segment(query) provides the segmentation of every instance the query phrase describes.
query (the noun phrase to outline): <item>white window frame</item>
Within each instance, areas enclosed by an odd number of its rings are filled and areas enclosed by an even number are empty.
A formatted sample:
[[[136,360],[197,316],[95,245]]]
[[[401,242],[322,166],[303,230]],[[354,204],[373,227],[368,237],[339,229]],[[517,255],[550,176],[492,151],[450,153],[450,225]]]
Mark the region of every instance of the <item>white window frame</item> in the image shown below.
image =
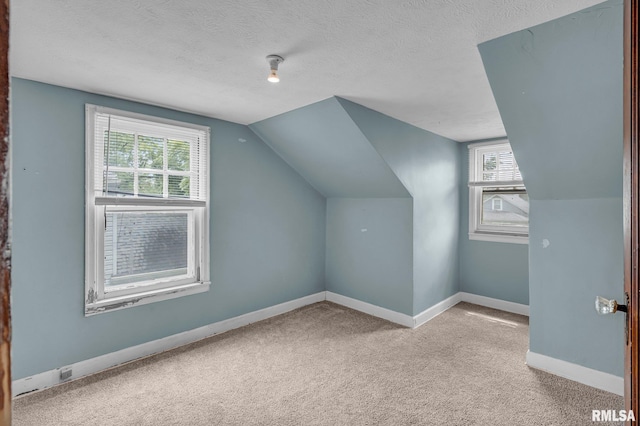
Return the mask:
[[[85,107],[86,130],[85,245],[85,316],[98,314],[135,306],[209,291],[210,286],[209,269],[209,206],[210,202],[209,185],[209,159],[210,127],[203,126],[88,104]],[[128,197],[112,197],[96,194],[96,186],[94,180],[102,173],[96,173],[95,132],[96,114],[107,114],[145,121],[145,125],[166,125],[195,130],[204,134],[201,162],[205,165],[201,170],[198,181],[205,200],[177,199],[168,199],[166,187],[162,198]],[[104,284],[104,238],[106,222],[106,208],[110,212],[144,212],[167,213],[178,212],[187,214],[188,226],[188,262],[186,273],[169,277],[160,275],[146,274],[143,280],[111,286],[107,289]],[[166,170],[154,172],[167,174]]]
[[[528,235],[528,227],[518,227],[487,225],[481,224],[481,218],[483,205],[482,200],[482,187],[489,185],[482,183],[483,159],[483,155],[488,152],[493,152],[507,149],[511,151],[510,142],[506,139],[489,142],[469,144],[469,240],[524,244],[528,244],[529,240]],[[490,187],[516,187],[526,190],[523,181],[519,180],[515,181],[492,182]]]

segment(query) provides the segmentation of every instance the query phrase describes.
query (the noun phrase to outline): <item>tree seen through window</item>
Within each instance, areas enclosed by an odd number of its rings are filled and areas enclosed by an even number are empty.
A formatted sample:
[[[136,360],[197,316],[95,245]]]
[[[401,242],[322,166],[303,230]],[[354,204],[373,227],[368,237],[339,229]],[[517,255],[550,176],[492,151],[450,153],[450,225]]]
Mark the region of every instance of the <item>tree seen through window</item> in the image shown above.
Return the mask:
[[[108,160],[108,192],[112,194],[163,197],[166,179],[168,197],[188,198],[190,194],[190,177],[183,174],[190,171],[190,144],[186,141],[167,139],[143,135],[137,135],[130,133],[114,131],[109,132],[104,131],[104,145]],[[165,166],[165,149],[167,163]]]

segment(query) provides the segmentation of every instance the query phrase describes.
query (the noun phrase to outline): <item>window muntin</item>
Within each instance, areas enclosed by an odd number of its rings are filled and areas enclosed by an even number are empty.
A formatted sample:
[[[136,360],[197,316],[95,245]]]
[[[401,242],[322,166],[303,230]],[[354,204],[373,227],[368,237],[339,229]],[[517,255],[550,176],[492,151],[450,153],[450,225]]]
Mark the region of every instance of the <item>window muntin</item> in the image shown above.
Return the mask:
[[[500,142],[485,144],[469,144],[469,192],[470,196],[469,209],[469,233],[470,239],[505,242],[528,243],[528,235],[529,199],[515,158],[508,142]]]
[[[87,105],[87,195],[86,292],[85,315],[208,290],[209,285],[208,274],[208,158],[209,128],[155,118],[91,105]]]

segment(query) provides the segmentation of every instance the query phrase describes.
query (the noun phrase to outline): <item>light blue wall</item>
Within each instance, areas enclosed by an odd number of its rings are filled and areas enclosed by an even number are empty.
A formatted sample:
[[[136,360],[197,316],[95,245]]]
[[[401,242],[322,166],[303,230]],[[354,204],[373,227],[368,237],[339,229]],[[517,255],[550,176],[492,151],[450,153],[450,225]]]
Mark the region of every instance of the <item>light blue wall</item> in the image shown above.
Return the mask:
[[[530,351],[539,353],[619,376],[623,376],[624,314],[599,316],[594,309],[594,298],[598,295],[623,301],[623,247],[622,198],[604,198],[599,199],[557,200],[532,200],[531,205],[531,221],[537,225],[530,230],[531,284],[530,288],[531,308],[530,335]],[[545,249],[542,243],[545,238],[550,244]]]
[[[529,267],[528,263],[529,251],[528,245],[470,240],[468,235],[469,229],[469,198],[468,177],[469,169],[468,165],[469,157],[468,143],[459,144],[460,165],[460,235],[459,250],[460,272],[460,291],[527,305],[529,304]]]
[[[409,193],[389,166],[363,134],[335,97],[327,99],[250,125],[251,129],[258,135],[327,198],[326,273],[326,288],[330,291],[402,313],[413,315],[412,228],[412,201]]]
[[[479,50],[506,130],[531,198],[536,199],[563,199],[621,197],[622,193],[622,138],[623,0],[613,0],[555,20],[481,44]]]
[[[331,98],[249,126],[330,200],[334,210],[327,212],[327,285],[329,290],[411,315],[419,313],[457,292],[458,288],[459,162],[457,143],[341,98]],[[372,198],[378,198],[387,211],[389,198],[413,197],[412,247],[408,254],[399,241],[369,238],[369,243],[381,245],[362,247],[359,234],[340,233],[362,219],[361,206],[364,202],[355,198],[367,199],[366,203],[373,203]],[[387,218],[388,223],[383,225],[384,216],[372,210],[368,213],[383,229],[394,229],[399,225],[393,213]],[[367,261],[383,252],[388,253],[387,264],[398,264],[382,273],[379,268],[380,264]],[[412,265],[412,292],[402,291],[406,284],[405,265]],[[362,258],[360,262],[348,265],[341,263],[343,258]],[[410,257],[404,260],[398,257],[399,252]],[[372,283],[370,277],[377,277],[378,282]],[[337,198],[344,198],[344,205]]]
[[[574,14],[482,44],[479,48],[494,95],[531,199],[529,274],[530,300],[530,347],[531,351],[621,376],[623,372],[623,316],[598,317],[593,310],[595,295],[622,299],[623,283],[622,175],[623,5],[622,0],[612,0]],[[548,240],[549,246],[544,250],[543,241]]]
[[[418,128],[344,99],[337,99],[376,150],[388,164],[413,197],[413,314],[416,315],[459,291],[458,275],[459,205],[459,188],[460,166],[457,142]]]
[[[335,97],[328,99],[255,123],[248,126],[326,197],[409,197],[408,193],[390,168],[371,145],[344,111]]]
[[[326,280],[327,290],[333,292],[402,313],[413,315],[412,297],[413,287],[412,253],[413,249],[412,220],[412,198],[328,198],[327,203]]]
[[[13,258],[12,262],[13,380],[184,331],[324,290],[326,200],[269,148],[246,126],[20,79],[12,79],[12,160]],[[212,286],[210,292],[84,318],[84,106],[85,102],[209,126],[212,130],[211,162],[211,262]]]

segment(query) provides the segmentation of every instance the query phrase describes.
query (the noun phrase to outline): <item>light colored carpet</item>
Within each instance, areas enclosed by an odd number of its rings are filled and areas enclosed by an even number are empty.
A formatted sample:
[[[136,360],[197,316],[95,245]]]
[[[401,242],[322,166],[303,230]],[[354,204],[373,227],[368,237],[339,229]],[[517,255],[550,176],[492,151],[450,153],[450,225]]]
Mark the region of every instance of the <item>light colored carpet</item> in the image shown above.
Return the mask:
[[[328,302],[322,302],[174,350],[47,390],[17,398],[13,407],[14,425],[398,425],[591,425],[591,409],[623,409],[621,397],[529,368],[524,364],[528,341],[528,318],[465,303],[461,303],[414,331]]]

